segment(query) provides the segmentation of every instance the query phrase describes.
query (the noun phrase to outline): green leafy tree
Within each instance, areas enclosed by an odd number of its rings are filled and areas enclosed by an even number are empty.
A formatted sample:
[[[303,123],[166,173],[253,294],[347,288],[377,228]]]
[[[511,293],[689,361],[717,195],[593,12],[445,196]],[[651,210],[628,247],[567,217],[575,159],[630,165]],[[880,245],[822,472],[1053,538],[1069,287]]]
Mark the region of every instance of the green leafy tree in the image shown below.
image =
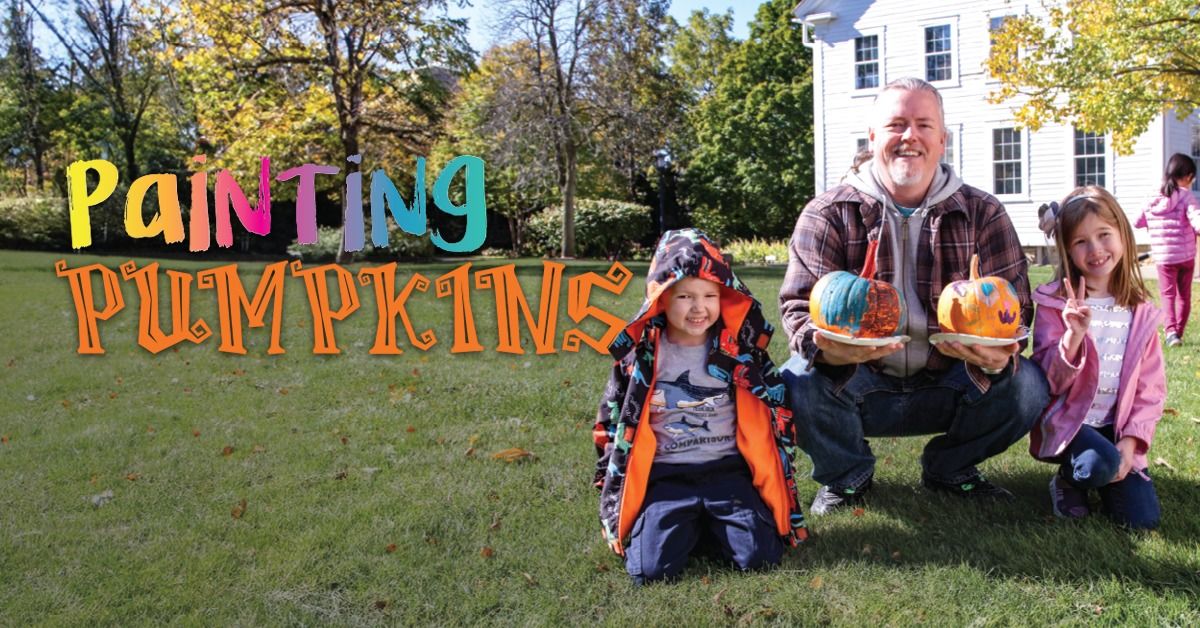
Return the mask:
[[[52,70],[35,45],[33,37],[33,16],[26,11],[21,0],[10,0],[3,23],[3,37],[4,53],[0,60],[0,134],[0,150],[8,160],[20,165],[22,179],[19,190],[23,196],[29,188],[24,164],[31,164],[33,171],[33,189],[39,192],[46,189],[50,136],[55,124],[58,102]]]
[[[996,34],[987,68],[1002,83],[992,95],[993,102],[1013,102],[1017,121],[1035,131],[1047,122],[1065,123],[1094,132],[1111,131],[1115,150],[1128,154],[1136,137],[1145,131],[1156,116],[1172,106],[1182,118],[1200,106],[1200,10],[1195,0],[1068,0],[1061,5],[1048,7],[1046,16],[1026,15],[1010,18]]]
[[[812,88],[810,51],[802,45],[800,27],[791,21],[793,0],[772,0],[762,4],[750,26],[750,38],[734,47],[719,65],[714,79],[707,71],[703,82],[696,82],[701,98],[689,118],[693,143],[680,155],[683,169],[684,193],[695,223],[717,237],[780,237],[789,233],[802,206],[813,195]],[[710,30],[721,28],[721,23],[695,19],[684,32],[698,26]],[[697,55],[689,59],[699,67],[713,67],[714,59]]]

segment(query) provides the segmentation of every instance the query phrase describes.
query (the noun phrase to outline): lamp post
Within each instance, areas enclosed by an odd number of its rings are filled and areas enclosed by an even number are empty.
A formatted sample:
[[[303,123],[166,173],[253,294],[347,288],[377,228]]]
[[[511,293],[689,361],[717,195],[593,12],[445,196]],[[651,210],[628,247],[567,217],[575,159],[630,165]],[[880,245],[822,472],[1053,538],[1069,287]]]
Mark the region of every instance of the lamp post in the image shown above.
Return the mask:
[[[665,147],[654,151],[655,161],[655,165],[658,175],[658,223],[660,236],[665,232],[665,199],[664,186],[665,176],[670,167],[671,159],[669,151]]]

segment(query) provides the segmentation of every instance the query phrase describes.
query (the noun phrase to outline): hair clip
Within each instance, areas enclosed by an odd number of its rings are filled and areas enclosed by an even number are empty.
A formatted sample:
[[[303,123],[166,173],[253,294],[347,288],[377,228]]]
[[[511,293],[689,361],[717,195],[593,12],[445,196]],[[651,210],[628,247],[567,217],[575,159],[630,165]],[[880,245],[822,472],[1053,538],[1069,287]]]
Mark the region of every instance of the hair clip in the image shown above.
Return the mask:
[[[1049,203],[1041,205],[1038,211],[1039,215],[1039,221],[1038,226],[1047,238],[1052,238],[1054,234],[1060,209],[1058,203],[1053,201]]]

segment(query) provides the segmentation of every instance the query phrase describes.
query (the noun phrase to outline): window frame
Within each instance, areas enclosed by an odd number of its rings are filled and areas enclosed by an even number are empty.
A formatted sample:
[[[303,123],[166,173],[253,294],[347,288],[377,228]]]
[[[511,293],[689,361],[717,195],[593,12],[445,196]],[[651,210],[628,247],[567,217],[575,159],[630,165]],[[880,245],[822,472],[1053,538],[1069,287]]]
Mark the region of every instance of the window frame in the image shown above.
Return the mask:
[[[922,51],[921,64],[921,76],[928,82],[939,88],[961,86],[961,56],[960,52],[958,16],[952,16],[922,21],[920,25],[920,47]],[[929,76],[928,59],[934,54],[939,55],[945,54],[949,56],[948,68],[951,75],[946,79],[930,80]],[[946,50],[932,53],[926,51],[928,32],[930,28],[946,27],[948,34],[949,42]]]
[[[1019,127],[1011,121],[992,124],[990,128],[989,146],[992,157],[989,161],[991,173],[991,188],[992,194],[1001,200],[1026,200],[1030,199],[1029,156],[1029,148],[1030,134],[1027,129]],[[1019,180],[1021,188],[1018,192],[1000,192],[997,188],[996,167],[999,163],[1014,163],[1018,165],[1020,171]],[[1010,131],[1019,135],[1015,144],[1021,152],[1016,159],[996,160],[996,135],[997,131]]]
[[[1080,159],[1094,159],[1098,158],[1102,160],[1102,166],[1100,174],[1103,180],[1101,183],[1095,184],[1108,189],[1112,179],[1111,172],[1112,157],[1111,152],[1111,139],[1108,134],[1090,134],[1099,137],[1103,143],[1100,153],[1081,154],[1077,152],[1077,145],[1079,140],[1076,136],[1081,133],[1089,133],[1074,127],[1069,127],[1071,131],[1068,138],[1070,143],[1069,152],[1071,159],[1072,182],[1076,188],[1081,186],[1080,180],[1079,163]]]
[[[847,52],[850,62],[849,91],[851,98],[868,97],[874,97],[887,84],[886,59],[886,27],[860,29],[850,40],[850,45]],[[856,43],[858,39],[872,36],[877,37],[877,57],[876,61],[878,72],[878,85],[874,87],[858,88],[857,83],[857,69],[860,64],[856,59],[857,53]]]

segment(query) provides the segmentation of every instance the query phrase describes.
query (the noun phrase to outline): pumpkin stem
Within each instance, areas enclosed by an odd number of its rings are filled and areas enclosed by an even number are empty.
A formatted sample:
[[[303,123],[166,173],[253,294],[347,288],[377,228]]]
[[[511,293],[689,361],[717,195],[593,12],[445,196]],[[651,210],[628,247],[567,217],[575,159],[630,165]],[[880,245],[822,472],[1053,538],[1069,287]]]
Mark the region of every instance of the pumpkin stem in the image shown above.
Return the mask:
[[[979,254],[973,254],[971,259],[970,266],[970,281],[976,281],[980,279],[979,270]]]
[[[869,240],[863,268],[860,274],[860,278],[873,279],[876,272],[876,261],[879,239]]]

